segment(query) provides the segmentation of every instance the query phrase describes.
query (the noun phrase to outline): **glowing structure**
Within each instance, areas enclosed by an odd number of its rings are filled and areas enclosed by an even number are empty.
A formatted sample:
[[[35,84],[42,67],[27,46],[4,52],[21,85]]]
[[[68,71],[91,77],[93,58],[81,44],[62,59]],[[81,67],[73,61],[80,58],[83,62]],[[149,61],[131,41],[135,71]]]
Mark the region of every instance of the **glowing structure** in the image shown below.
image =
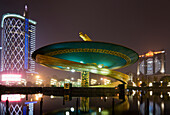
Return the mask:
[[[82,79],[81,86],[84,87],[88,87],[89,85],[89,72],[85,71],[81,72],[81,81]]]
[[[165,52],[163,49],[162,51],[158,51],[156,52],[150,51],[147,53],[143,55],[139,55],[139,60],[137,68],[137,75],[149,75],[164,74],[165,72]]]
[[[138,59],[138,54],[134,51],[128,48],[118,45],[110,43],[97,42],[91,41],[89,39],[85,41],[66,42],[58,43],[46,46],[41,48],[37,50],[33,53],[32,58],[38,63],[44,66],[50,67],[56,69],[67,71],[71,71],[73,70],[77,72],[81,72],[83,77],[82,76],[83,87],[88,87],[89,81],[88,82],[89,78],[89,72],[102,75],[116,79],[124,83],[127,83],[128,78],[129,79],[128,75],[113,70],[120,68],[125,67],[136,62]]]
[[[35,63],[31,57],[32,54],[35,49],[35,38],[36,26],[36,22],[30,19],[29,20],[27,5],[25,5],[25,9],[24,16],[23,16],[16,14],[8,14],[10,13],[3,15],[3,16],[1,24],[2,30],[2,40],[1,63],[1,70],[2,74],[20,74],[23,76],[22,77],[26,75],[26,73],[35,73]]]
[[[2,81],[6,81],[10,82],[15,81],[21,81],[21,75],[19,74],[2,74]]]
[[[21,95],[19,94],[5,94],[1,95],[1,100],[4,101],[8,100],[10,102],[14,102],[21,101]]]
[[[87,35],[82,33],[83,32],[79,32],[79,36],[85,41],[92,41]]]

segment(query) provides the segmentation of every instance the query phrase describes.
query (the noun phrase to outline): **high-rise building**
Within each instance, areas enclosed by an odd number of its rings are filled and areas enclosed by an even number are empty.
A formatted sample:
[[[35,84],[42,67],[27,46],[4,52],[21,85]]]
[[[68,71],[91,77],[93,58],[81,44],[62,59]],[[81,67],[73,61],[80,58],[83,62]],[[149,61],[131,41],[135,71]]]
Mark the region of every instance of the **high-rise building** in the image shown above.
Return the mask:
[[[8,14],[10,13],[3,15],[3,16],[1,24],[2,30],[1,44],[2,48],[1,53],[1,65],[2,81],[8,80],[16,78],[16,81],[21,80],[21,78],[26,78],[28,72],[29,73],[34,73],[35,71],[35,63],[32,59],[31,56],[33,52],[34,50],[35,52],[35,47],[36,27],[36,22],[30,19],[29,20],[27,5],[25,5],[25,9],[24,16],[23,16],[16,14]],[[21,75],[19,76],[16,75]]]
[[[163,50],[161,51],[157,51],[155,52],[151,51],[143,55],[140,55],[139,58],[137,69],[137,73],[138,77],[140,75],[148,75],[146,76],[152,75],[165,74],[166,71],[165,66],[165,51]]]

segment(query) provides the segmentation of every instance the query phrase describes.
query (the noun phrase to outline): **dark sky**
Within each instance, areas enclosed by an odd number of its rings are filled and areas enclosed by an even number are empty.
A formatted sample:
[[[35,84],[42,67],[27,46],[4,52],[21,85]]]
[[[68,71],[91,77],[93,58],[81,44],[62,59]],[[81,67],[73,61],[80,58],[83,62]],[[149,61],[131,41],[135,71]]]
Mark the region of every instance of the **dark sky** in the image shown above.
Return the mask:
[[[77,41],[81,40],[78,34],[79,32],[83,32],[87,34],[93,41],[101,41],[114,43],[122,45],[130,48],[141,54],[148,52],[150,50],[156,51],[158,50],[165,49],[167,53],[166,57],[167,65],[167,73],[170,73],[170,70],[168,70],[170,67],[170,26],[170,0],[31,0],[28,1],[30,18],[37,21],[36,44],[36,49],[46,45],[53,43],[67,41]],[[23,14],[25,1],[23,0],[0,0],[0,21],[3,14],[8,13],[12,13]],[[48,69],[43,67],[37,66],[37,71],[42,75],[46,76],[50,73],[52,75],[65,76],[76,75],[69,72],[64,72],[56,70]],[[120,70],[126,72],[131,71],[136,73],[136,64],[135,64]]]

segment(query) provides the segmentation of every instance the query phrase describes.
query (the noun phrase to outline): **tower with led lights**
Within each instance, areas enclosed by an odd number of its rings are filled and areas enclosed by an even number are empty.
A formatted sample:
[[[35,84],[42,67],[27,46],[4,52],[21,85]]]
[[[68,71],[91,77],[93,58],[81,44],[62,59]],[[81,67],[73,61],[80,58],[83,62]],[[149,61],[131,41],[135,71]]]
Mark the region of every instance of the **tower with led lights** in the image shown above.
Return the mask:
[[[12,78],[16,78],[16,81],[20,81],[22,77],[23,78],[26,77],[27,73],[34,73],[35,71],[35,63],[32,59],[31,56],[35,48],[36,27],[36,22],[30,19],[29,18],[28,13],[28,9],[26,4],[25,7],[24,16],[23,16],[16,14],[7,14],[3,15],[1,24],[2,30],[1,44],[2,48],[1,55],[1,67],[2,77],[2,81],[6,80],[10,80]],[[15,76],[15,77],[12,75],[18,75],[19,73],[20,77],[19,76]]]

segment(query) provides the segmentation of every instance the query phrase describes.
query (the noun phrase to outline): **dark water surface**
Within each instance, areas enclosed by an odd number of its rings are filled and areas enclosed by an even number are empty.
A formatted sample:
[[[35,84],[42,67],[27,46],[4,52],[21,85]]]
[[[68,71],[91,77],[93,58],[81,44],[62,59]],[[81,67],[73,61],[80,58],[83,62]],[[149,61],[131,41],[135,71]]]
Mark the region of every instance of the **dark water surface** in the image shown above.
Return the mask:
[[[170,92],[163,93],[161,92],[155,93],[152,91],[147,92],[143,91],[138,91],[132,90],[134,91],[128,92],[126,93],[125,97],[124,97],[120,99],[119,93],[114,96],[110,97],[71,97],[70,95],[58,96],[48,96],[40,94],[25,95],[19,94],[1,94],[0,111],[1,115],[5,115],[6,112],[8,107],[9,113],[7,114],[14,115],[21,115],[19,114],[28,115],[39,115],[43,114],[48,115],[170,115],[170,102],[169,95],[170,97]],[[7,97],[9,101],[8,103],[7,101]]]

